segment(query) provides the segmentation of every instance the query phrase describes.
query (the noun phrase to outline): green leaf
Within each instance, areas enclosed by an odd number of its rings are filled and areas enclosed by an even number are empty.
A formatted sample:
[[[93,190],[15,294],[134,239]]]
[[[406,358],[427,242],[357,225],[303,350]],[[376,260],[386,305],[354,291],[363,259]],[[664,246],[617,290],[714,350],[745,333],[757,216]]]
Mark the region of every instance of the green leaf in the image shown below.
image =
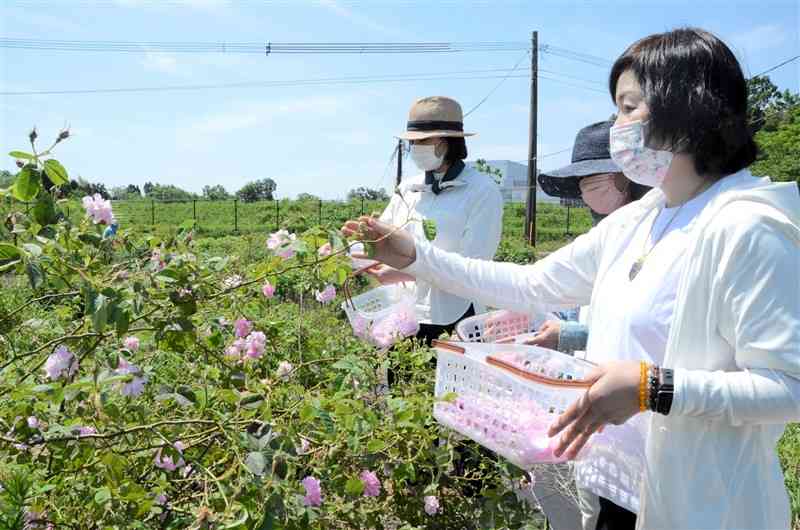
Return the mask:
[[[104,504],[111,499],[111,494],[110,490],[106,487],[102,487],[97,490],[94,496],[95,502],[100,505]]]
[[[21,257],[21,253],[19,249],[15,246],[11,244],[7,243],[0,243],[0,262],[7,260],[17,259]]]
[[[23,167],[17,175],[12,188],[12,193],[14,197],[21,201],[29,201],[34,199],[37,195],[41,187],[41,180],[37,171],[29,164]]]
[[[375,453],[381,451],[386,447],[386,443],[382,440],[378,439],[374,439],[367,443],[367,451],[371,453]]]
[[[57,223],[58,219],[58,214],[52,196],[48,193],[42,193],[39,196],[33,209],[33,215],[36,222],[43,226],[51,225]]]
[[[91,319],[92,319],[93,326],[96,332],[101,333],[103,332],[108,322],[109,297],[99,293],[94,299],[92,305]]]
[[[362,494],[364,490],[364,484],[360,479],[356,478],[350,478],[347,482],[345,488],[346,493],[352,495],[357,496]]]
[[[17,151],[11,151],[8,155],[16,159],[20,159],[33,160],[35,159],[34,155],[25,152]]]
[[[50,159],[44,162],[44,169],[47,176],[55,185],[59,186],[68,183],[69,179],[66,169],[58,161],[53,159]]]
[[[257,476],[262,476],[264,472],[266,466],[266,462],[263,454],[259,452],[252,452],[248,454],[245,460],[245,467],[252,473]]]
[[[30,243],[26,243],[22,245],[26,251],[34,257],[40,257],[42,253],[42,248],[38,245]]]

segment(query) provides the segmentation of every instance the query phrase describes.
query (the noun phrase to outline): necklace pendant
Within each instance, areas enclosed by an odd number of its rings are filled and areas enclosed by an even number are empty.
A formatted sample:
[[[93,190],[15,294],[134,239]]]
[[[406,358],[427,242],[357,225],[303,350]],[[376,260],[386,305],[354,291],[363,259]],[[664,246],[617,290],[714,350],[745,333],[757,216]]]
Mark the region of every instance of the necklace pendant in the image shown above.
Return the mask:
[[[636,260],[633,264],[629,272],[629,281],[633,281],[642,269],[645,260],[644,256]]]

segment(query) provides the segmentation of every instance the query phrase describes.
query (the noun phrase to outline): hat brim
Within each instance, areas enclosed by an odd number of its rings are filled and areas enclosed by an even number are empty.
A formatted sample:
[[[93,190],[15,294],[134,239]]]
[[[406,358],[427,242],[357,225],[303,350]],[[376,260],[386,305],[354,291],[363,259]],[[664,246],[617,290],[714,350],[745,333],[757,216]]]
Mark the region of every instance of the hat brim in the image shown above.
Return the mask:
[[[475,136],[477,133],[468,133],[456,131],[439,130],[437,131],[407,131],[395,136],[396,138],[406,140],[422,140],[435,137],[466,137]]]
[[[610,159],[599,159],[597,160],[587,160],[574,163],[559,169],[540,173],[537,179],[543,190],[549,195],[562,198],[576,199],[581,197],[579,182],[582,177],[597,174],[622,172],[618,165]]]

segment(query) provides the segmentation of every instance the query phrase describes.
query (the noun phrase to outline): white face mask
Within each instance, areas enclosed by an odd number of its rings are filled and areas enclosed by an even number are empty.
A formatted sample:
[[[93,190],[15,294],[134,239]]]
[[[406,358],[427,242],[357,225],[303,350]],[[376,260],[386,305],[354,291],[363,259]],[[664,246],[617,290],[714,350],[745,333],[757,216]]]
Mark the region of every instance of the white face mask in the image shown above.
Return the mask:
[[[622,170],[626,177],[632,181],[645,186],[654,187],[660,187],[663,183],[673,158],[673,152],[658,150],[645,146],[645,123],[641,121],[636,121],[625,125],[617,126],[610,128],[610,155],[612,159]]]
[[[444,155],[440,156],[436,154],[436,145],[430,145],[412,144],[410,147],[410,151],[411,157],[417,167],[423,171],[431,171],[435,170],[441,166],[444,160]]]

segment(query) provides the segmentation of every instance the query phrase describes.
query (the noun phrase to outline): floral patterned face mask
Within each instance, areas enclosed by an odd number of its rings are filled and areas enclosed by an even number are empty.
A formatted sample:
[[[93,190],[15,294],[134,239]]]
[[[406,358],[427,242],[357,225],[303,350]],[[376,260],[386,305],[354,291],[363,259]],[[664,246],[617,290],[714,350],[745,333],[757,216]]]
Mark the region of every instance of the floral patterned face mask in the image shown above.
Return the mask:
[[[663,183],[673,158],[673,153],[669,151],[657,150],[645,146],[645,122],[637,121],[625,125],[615,126],[610,129],[610,154],[612,159],[623,171],[626,177],[632,181],[645,186],[654,187],[660,187]]]

